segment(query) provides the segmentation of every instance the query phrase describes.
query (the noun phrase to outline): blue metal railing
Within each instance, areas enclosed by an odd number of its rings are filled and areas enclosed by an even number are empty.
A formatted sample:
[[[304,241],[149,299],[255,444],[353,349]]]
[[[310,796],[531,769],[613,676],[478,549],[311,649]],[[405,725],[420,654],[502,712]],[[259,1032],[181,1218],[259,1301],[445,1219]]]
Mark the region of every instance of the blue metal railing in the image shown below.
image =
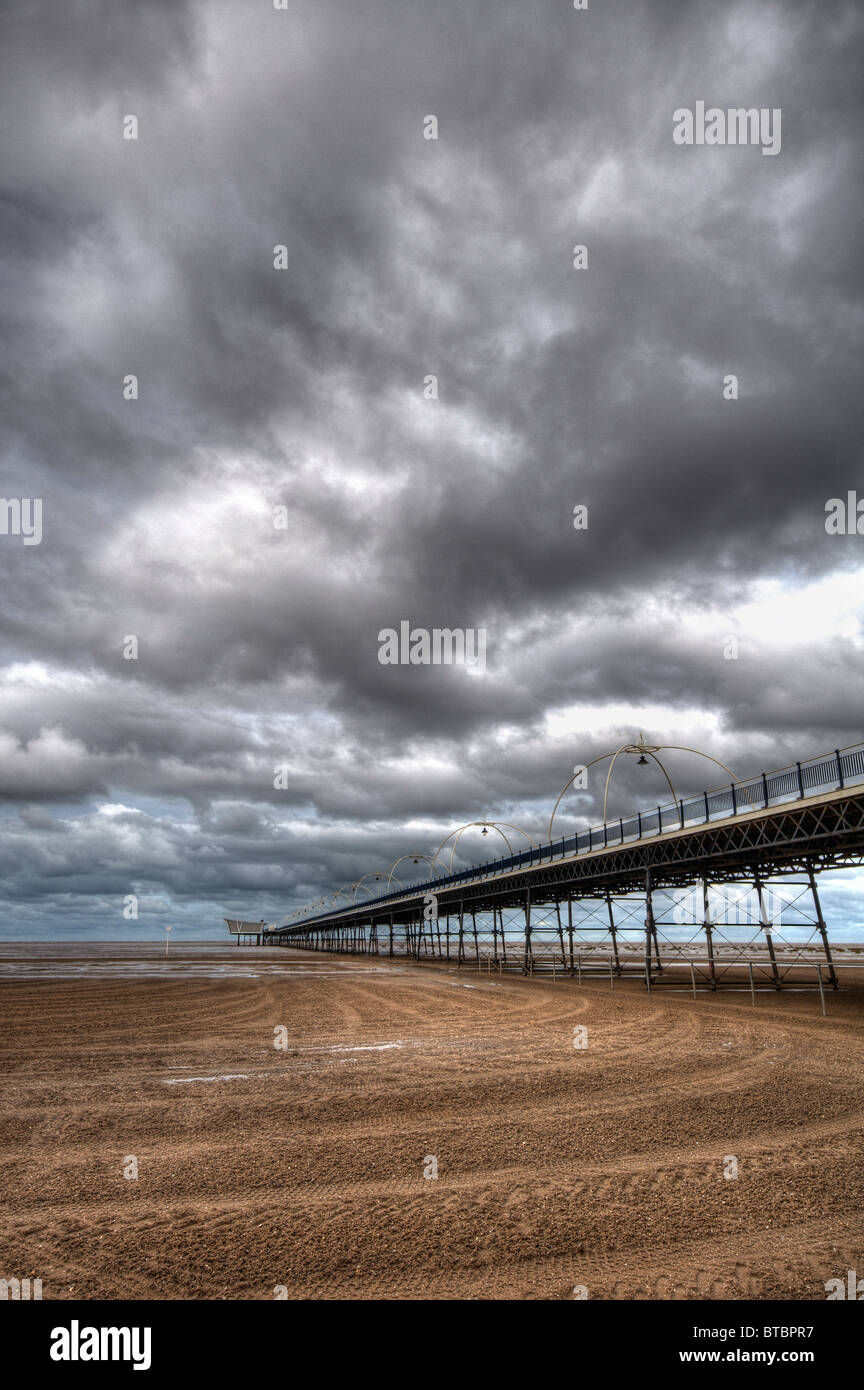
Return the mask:
[[[592,852],[657,835],[801,799],[819,790],[838,789],[864,779],[864,742],[741,782],[647,810],[511,855],[447,875],[403,887],[356,904],[283,925],[283,930],[322,920],[328,920],[399,899],[439,891],[465,882],[492,877],[513,869],[536,866],[569,856]]]

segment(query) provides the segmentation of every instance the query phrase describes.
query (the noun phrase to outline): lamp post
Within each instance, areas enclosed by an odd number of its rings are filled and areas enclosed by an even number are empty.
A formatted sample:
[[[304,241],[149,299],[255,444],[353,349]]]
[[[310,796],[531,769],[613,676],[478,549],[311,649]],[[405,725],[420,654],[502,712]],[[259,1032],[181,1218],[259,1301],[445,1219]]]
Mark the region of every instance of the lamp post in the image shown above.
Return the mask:
[[[428,876],[430,878],[436,861],[435,857],[418,852],[409,852],[397,858],[390,867],[387,879],[387,887],[386,891],[390,891],[390,885],[395,875],[395,870],[398,865],[405,860],[411,859],[413,863],[418,863],[421,859],[427,861],[430,866]],[[396,882],[401,886],[397,877]]]
[[[677,794],[665,766],[657,754],[662,751],[684,751],[711,761],[725,771],[735,783],[738,779],[728,766],[713,756],[691,747],[680,745],[651,745],[646,742],[641,732],[637,741],[623,744],[617,749],[594,758],[571,777],[557,798],[550,817],[548,838],[551,843],[554,818],[563,797],[581,771],[607,759],[611,759],[604,786],[603,807],[603,822],[606,823],[608,792],[612,771],[619,756],[623,754],[639,755],[637,765],[649,765],[647,760],[652,759],[660,767],[672,795],[673,802],[678,803]]]
[[[458,841],[465,832],[473,827],[480,826],[484,835],[488,834],[489,829],[494,829],[501,835],[504,840],[509,852],[513,853],[512,846],[509,839],[501,827],[505,826],[509,830],[518,832],[527,838],[532,847],[536,847],[538,842],[523,829],[511,823],[482,820],[468,823],[451,831],[442,842],[435,854],[434,858],[437,860],[448,841],[455,835],[450,855],[449,870],[452,874]]]
[[[375,872],[367,874],[363,876],[353,885],[354,891],[352,902],[356,902],[357,892],[367,879],[380,880],[384,878],[384,874]],[[370,891],[367,887],[367,892]]]

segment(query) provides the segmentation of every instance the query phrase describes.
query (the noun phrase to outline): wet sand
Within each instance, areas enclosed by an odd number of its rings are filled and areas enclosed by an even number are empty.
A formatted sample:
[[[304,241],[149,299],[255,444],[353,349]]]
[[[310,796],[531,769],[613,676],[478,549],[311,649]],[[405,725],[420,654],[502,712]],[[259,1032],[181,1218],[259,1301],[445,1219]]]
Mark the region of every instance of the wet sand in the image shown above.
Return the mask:
[[[173,948],[167,964],[158,948],[66,947],[60,954],[6,946],[0,964],[2,1277],[42,1278],[44,1298],[272,1299],[277,1288],[291,1298],[572,1298],[578,1285],[593,1299],[825,1298],[825,1282],[864,1265],[864,977],[848,971],[823,1020],[817,994],[701,995],[646,993],[638,982],[500,979],[453,968],[311,956],[286,950]],[[576,1026],[587,1027],[587,1048],[573,1047]]]

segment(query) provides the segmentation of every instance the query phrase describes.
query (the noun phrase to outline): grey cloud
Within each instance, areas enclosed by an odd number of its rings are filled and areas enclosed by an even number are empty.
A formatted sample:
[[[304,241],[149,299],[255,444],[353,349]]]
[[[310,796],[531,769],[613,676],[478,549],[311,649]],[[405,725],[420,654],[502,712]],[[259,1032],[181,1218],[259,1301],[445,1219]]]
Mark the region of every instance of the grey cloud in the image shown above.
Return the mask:
[[[622,730],[620,709],[656,709],[661,742],[701,711],[709,750],[745,770],[860,738],[861,628],[778,642],[746,638],[739,662],[723,662],[718,639],[765,580],[796,588],[861,569],[858,539],[825,536],[824,502],[860,481],[860,95],[861,17],[856,5],[634,4],[575,12],[558,3],[296,3],[289,14],[217,1],[146,3],[11,7],[3,110],[5,295],[2,494],[44,496],[45,541],[29,551],[0,536],[1,792],[17,830],[8,901],[91,903],[145,879],[162,914],[175,902],[207,919],[225,893],[274,911],[415,843],[404,821],[428,820],[427,837],[496,806],[539,823],[579,750],[602,751]],[[695,101],[783,107],[783,153],[673,147],[672,110]],[[376,633],[404,618],[420,626],[486,626],[490,665],[482,681],[450,669],[382,667]],[[99,815],[101,800],[140,807],[137,819]],[[121,115],[139,115],[140,141],[120,139]],[[552,735],[547,719],[573,707],[573,729]],[[620,795],[638,799],[650,789],[627,770]],[[139,401],[120,398],[125,373],[139,375]],[[721,399],[726,373],[739,375],[740,401]],[[589,529],[573,532],[574,503],[589,504]],[[589,270],[571,268],[576,242],[589,245]],[[439,116],[440,140],[421,139],[426,114]],[[122,660],[124,635],[139,637],[139,661]],[[287,791],[272,788],[274,765],[291,768]],[[429,372],[439,376],[439,401],[421,396]],[[289,270],[272,269],[277,243],[288,246]],[[276,505],[287,507],[287,530],[273,528]]]

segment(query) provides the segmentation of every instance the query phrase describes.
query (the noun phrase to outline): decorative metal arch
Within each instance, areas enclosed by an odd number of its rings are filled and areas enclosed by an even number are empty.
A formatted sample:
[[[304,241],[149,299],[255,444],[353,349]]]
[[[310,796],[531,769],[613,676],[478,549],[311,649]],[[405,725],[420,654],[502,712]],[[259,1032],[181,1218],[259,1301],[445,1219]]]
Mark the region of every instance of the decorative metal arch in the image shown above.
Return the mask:
[[[505,826],[512,831],[525,835],[531,845],[535,847],[539,843],[522,828],[511,823],[483,820],[468,823],[451,831],[442,842],[435,854],[434,858],[436,862],[448,841],[455,835],[450,857],[449,870],[452,874],[456,848],[463,833],[475,826],[481,826],[485,828],[483,833],[487,833],[488,828],[492,828],[502,835],[509,852],[513,853],[510,841],[500,826]]]
[[[384,879],[384,874],[377,872],[370,872],[358,879],[355,884],[351,885],[354,889],[354,893],[352,901],[356,902],[358,892],[367,879]],[[367,892],[372,891],[367,888]]]
[[[429,877],[430,877],[436,861],[436,857],[418,852],[410,852],[398,857],[391,866],[387,878],[387,889],[389,892],[391,881],[396,876],[394,872],[399,863],[404,860],[411,859],[416,862],[422,859],[428,861],[430,866]],[[396,882],[401,887],[400,881],[396,877]]]
[[[665,766],[657,755],[658,751],[685,751],[713,762],[728,774],[733,782],[739,780],[728,766],[713,756],[691,747],[680,745],[651,745],[645,742],[644,735],[640,734],[638,742],[622,744],[618,749],[599,756],[580,768],[580,772],[608,758],[611,759],[605,782],[603,801],[603,823],[607,821],[607,806],[609,785],[614,764],[621,754],[638,754],[642,757],[648,756],[657,763],[663,773],[672,795],[673,801],[677,803],[679,799]],[[550,817],[548,838],[551,843],[554,818],[562,799],[579,774],[575,770],[573,775],[564,786],[555,803]]]

